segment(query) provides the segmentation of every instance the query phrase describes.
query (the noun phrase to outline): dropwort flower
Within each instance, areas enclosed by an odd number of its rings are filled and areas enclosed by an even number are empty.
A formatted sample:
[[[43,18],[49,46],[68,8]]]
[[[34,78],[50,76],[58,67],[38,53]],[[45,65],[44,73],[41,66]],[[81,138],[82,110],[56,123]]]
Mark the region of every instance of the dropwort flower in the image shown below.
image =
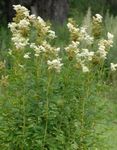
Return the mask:
[[[58,58],[56,59],[55,59],[51,61],[49,60],[47,61],[48,67],[49,70],[53,69],[58,73],[60,73],[61,68],[63,64],[62,65],[61,60],[62,59]]]
[[[29,16],[29,10],[23,6],[19,5],[13,5],[15,11],[19,13],[20,14],[26,15],[25,16],[25,17]]]
[[[111,63],[111,71],[116,71],[117,70],[116,67],[117,69],[117,64]]]
[[[28,51],[24,56],[25,59],[29,59],[31,57],[29,56],[30,54]]]
[[[96,14],[93,18],[94,20],[98,22],[102,22],[103,17],[99,14]]]

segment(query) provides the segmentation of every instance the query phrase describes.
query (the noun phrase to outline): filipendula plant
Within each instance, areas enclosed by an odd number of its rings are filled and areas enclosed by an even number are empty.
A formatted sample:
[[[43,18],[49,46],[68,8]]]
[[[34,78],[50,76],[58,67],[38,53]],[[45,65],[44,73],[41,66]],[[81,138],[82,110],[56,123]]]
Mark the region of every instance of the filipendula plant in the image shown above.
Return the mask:
[[[99,134],[96,130],[96,126],[101,115],[102,106],[99,105],[100,97],[101,92],[105,90],[104,85],[104,74],[105,70],[104,65],[107,58],[109,49],[113,46],[113,35],[109,31],[105,40],[102,36],[102,15],[96,14],[92,19],[92,29],[89,34],[86,26],[79,27],[73,19],[69,19],[67,26],[70,34],[70,41],[66,47],[62,50],[54,45],[52,41],[57,37],[55,33],[51,28],[51,25],[46,23],[41,17],[37,17],[34,15],[30,15],[28,9],[20,5],[13,5],[16,15],[13,19],[13,22],[8,25],[12,34],[12,45],[8,53],[8,65],[5,65],[5,61],[0,63],[0,69],[5,70],[1,72],[0,88],[2,95],[0,99],[2,108],[0,112],[1,114],[0,133],[0,147],[4,150],[48,150],[91,150],[102,149],[99,147],[103,145],[103,143],[99,142]],[[112,63],[111,66],[112,71],[116,71],[117,65]]]

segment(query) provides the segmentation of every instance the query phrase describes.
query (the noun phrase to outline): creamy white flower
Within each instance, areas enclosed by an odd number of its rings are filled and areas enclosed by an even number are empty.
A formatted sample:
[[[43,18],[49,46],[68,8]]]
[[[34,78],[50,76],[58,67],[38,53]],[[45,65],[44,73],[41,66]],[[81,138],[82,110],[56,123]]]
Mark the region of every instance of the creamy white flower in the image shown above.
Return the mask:
[[[83,64],[82,65],[82,70],[84,73],[89,72],[89,71],[88,67]]]
[[[112,40],[108,40],[108,44],[107,42],[109,48],[112,47],[113,47],[113,41]]]
[[[78,52],[79,54],[79,48],[78,47],[80,43],[81,42],[75,41],[76,42],[72,41],[70,45],[67,47],[65,49],[66,52],[74,51],[76,55]]]
[[[86,34],[87,33],[86,30],[88,28],[84,27],[81,27],[80,30],[81,33]]]
[[[38,49],[34,49],[36,50],[34,51],[38,53],[39,52],[45,52],[46,51],[44,46],[41,45],[36,48]]]
[[[22,48],[21,49],[28,45],[29,43],[28,44],[29,39],[22,37],[20,34],[16,33],[18,34],[14,34],[12,38],[11,38],[16,48],[18,49]]]
[[[29,11],[26,7],[19,5],[13,5],[14,11],[15,9],[17,13],[19,10],[19,12],[24,14],[26,17],[29,16]]]
[[[86,28],[85,27],[81,27],[79,33],[79,38],[80,40],[84,40],[84,39],[87,35]]]
[[[30,46],[30,48],[35,49],[36,45],[35,43],[31,43]]]
[[[47,32],[49,33],[48,37],[52,39],[56,38],[58,36],[56,36],[54,31],[50,30]]]
[[[75,46],[77,48],[79,46],[80,42],[78,41],[73,41],[71,42],[74,48]]]
[[[8,29],[9,27],[12,33],[13,33],[17,31],[17,29],[16,29],[18,25],[14,22],[8,24]]]
[[[36,19],[36,15],[33,14],[29,16],[29,18],[31,21]]]
[[[46,24],[44,20],[39,16],[37,18],[38,23],[44,26],[46,26]]]
[[[30,24],[29,20],[24,18],[25,19],[20,20],[19,24],[18,22],[18,27],[21,28],[28,28]]]
[[[87,28],[85,27],[81,27],[80,30],[79,35],[79,39],[82,40],[83,40],[89,45],[93,43],[94,38],[89,35],[87,31]]]
[[[107,42],[108,46],[113,47],[113,41],[114,35],[108,32],[107,35],[108,39]]]
[[[93,43],[94,39],[94,38],[87,34],[84,38],[84,39],[88,45],[91,45]]]
[[[94,55],[94,52],[92,50],[91,52],[87,49],[82,49],[82,52],[77,54],[77,56],[75,57],[80,58],[84,58],[82,59],[87,60],[91,61]]]
[[[107,52],[105,51],[98,51],[98,53],[100,56],[100,58],[105,59],[107,58]]]
[[[60,47],[56,47],[58,48],[55,48],[56,53],[59,53],[60,51]]]
[[[117,69],[117,64],[111,63],[111,71],[116,71],[117,70],[116,67]]]
[[[100,45],[99,48],[100,49],[96,52],[99,54],[100,58],[106,59],[107,53],[106,49],[105,51],[105,46],[104,45]]]
[[[37,47],[35,43],[31,43],[30,45],[30,49],[31,48],[35,51],[35,55],[36,57],[40,55],[39,54],[42,52],[45,52],[46,51],[44,46],[40,45],[39,44]]]
[[[76,33],[74,34],[79,33],[80,29],[75,27],[72,23],[68,22],[70,23],[67,23],[67,26],[69,30],[71,33]]]
[[[114,35],[108,32],[107,34],[108,40],[112,40],[113,42]]]
[[[44,49],[42,51],[48,54],[54,54],[57,58],[58,56],[60,49],[59,47],[55,48],[57,47],[52,47],[47,41],[43,41],[42,45]]]
[[[103,17],[99,14],[96,14],[95,16],[97,21],[100,22],[102,22]]]
[[[72,23],[71,25],[70,21],[68,24],[67,22],[67,28],[68,26],[69,30],[72,30],[74,27]]]
[[[28,52],[26,53],[25,53],[24,57],[25,59],[29,59],[31,57],[28,55],[32,54]]]
[[[61,60],[62,59],[58,58],[51,61],[49,60],[48,59],[47,63],[49,67],[48,68],[49,70],[54,69],[56,70],[56,72],[60,73],[61,67],[63,64],[62,65]]]
[[[105,46],[104,45],[100,45],[99,47],[99,51],[105,51]]]
[[[106,59],[106,57],[108,52],[106,50],[106,46],[104,45],[107,45],[108,41],[106,40],[103,40],[99,41],[98,45],[99,47],[97,51],[97,54],[101,57],[99,58],[105,59]]]
[[[47,41],[43,41],[42,45],[45,49],[44,53],[45,52],[52,51],[52,47],[51,46]]]

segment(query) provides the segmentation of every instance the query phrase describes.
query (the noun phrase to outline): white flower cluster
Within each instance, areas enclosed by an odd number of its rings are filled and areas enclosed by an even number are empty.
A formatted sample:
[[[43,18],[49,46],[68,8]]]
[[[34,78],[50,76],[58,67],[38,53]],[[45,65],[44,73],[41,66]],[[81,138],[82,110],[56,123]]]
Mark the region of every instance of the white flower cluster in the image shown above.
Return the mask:
[[[29,10],[23,6],[19,5],[13,5],[14,10],[20,14],[22,15],[23,14],[25,16],[29,16]]]
[[[25,18],[21,20],[20,21],[17,26],[18,26],[19,29],[25,29],[29,28],[30,24],[29,20]]]
[[[67,26],[70,32],[75,33],[79,32],[79,28],[77,28],[70,22],[68,22]]]
[[[55,48],[57,47],[52,47],[47,41],[43,41],[41,45],[36,45],[35,43],[31,43],[30,45],[30,49],[31,47],[35,52],[35,56],[37,57],[41,54],[39,53],[44,53],[48,55],[52,55],[58,57],[60,50],[60,48],[59,47]]]
[[[27,38],[23,38],[25,37],[21,36],[21,34],[14,34],[12,38],[12,42],[13,41],[16,48],[17,49],[22,49],[29,44],[28,41],[30,40]]]
[[[29,16],[29,12],[28,9],[27,9],[24,7],[20,5],[13,5],[14,9],[16,10],[17,14],[19,13],[20,15],[24,15],[22,19],[17,22],[18,21],[10,23],[9,23],[8,27],[9,27],[12,33],[12,40],[17,50],[18,49],[22,49],[29,44],[29,42],[28,44],[29,38],[25,36],[27,33],[29,29],[30,25],[30,23],[27,17]]]
[[[80,30],[80,39],[85,41],[88,45],[91,45],[93,42],[94,38],[89,35],[86,30],[88,29],[85,27],[81,27]]]
[[[54,70],[59,73],[63,64],[62,62],[61,64],[61,58],[59,58],[60,47],[55,47],[50,44],[50,41],[56,38],[56,34],[52,29],[51,31],[51,26],[46,23],[40,16],[36,17],[35,15],[31,15],[29,14],[29,10],[23,6],[19,5],[13,5],[15,11],[16,9],[16,15],[13,22],[8,25],[12,33],[12,40],[14,44],[15,48],[13,49],[22,50],[23,50],[23,58],[26,59],[30,59],[32,54],[36,57],[42,58],[46,61],[48,66],[48,70]],[[71,40],[69,44],[65,49],[68,55],[70,61],[71,60],[75,60],[77,68],[81,68],[83,72],[89,72],[90,70],[91,63],[94,63],[95,60],[99,62],[101,59],[104,60],[107,58],[108,51],[113,45],[113,40],[114,36],[110,33],[108,31],[107,38],[108,39],[101,39],[100,41],[101,29],[101,25],[103,17],[99,14],[96,14],[93,18],[93,22],[92,32],[91,36],[88,32],[88,29],[85,27],[78,27],[76,24],[72,19],[68,22],[67,26],[70,33],[70,40]],[[117,64],[115,64],[111,63],[111,71],[115,71],[117,67]],[[12,55],[13,50],[9,52]],[[26,47],[26,52],[25,53],[25,49]],[[95,41],[96,38],[96,43]],[[96,51],[94,50],[97,49]]]
[[[79,61],[79,58],[81,62],[82,58],[84,61],[84,59],[90,61],[91,61],[93,56],[94,56],[94,52],[91,51],[91,52],[87,49],[82,49],[81,52],[76,55],[76,57]]]
[[[65,50],[67,53],[69,57],[69,58],[73,58],[74,57],[77,62],[78,66],[80,66],[81,67],[83,72],[89,72],[89,70],[88,65],[87,67],[88,62],[92,61],[94,54],[94,52],[90,51],[86,48],[84,47],[83,49],[82,45],[85,45],[87,48],[87,46],[91,46],[94,40],[94,38],[88,34],[87,29],[86,27],[80,27],[80,28],[75,25],[74,26],[74,22],[73,24],[71,20],[70,22],[68,22],[67,26],[69,30],[71,38],[71,42],[65,49]]]
[[[94,54],[94,52],[92,51],[87,50],[89,49],[83,49],[78,53],[77,53],[76,57],[77,63],[79,63],[81,65],[83,73],[84,72],[89,72],[89,67],[88,69],[87,64],[91,61],[92,61]]]
[[[98,51],[96,52],[99,54],[100,58],[105,59],[107,58],[108,51],[107,50],[111,47],[113,46],[113,40],[114,36],[110,33],[108,31],[107,35],[108,39],[106,40],[102,39],[104,40],[99,41],[98,45],[99,47]]]
[[[103,18],[100,14],[96,14],[97,15],[93,16],[93,19],[96,21],[101,23]]]
[[[88,72],[90,71],[90,67],[89,67],[91,63],[99,63],[101,59],[102,60],[105,60],[107,57],[108,51],[113,45],[113,40],[114,36],[110,33],[108,31],[107,36],[107,41],[106,39],[102,39],[100,40],[100,37],[97,35],[99,34],[100,36],[101,31],[101,25],[103,17],[99,14],[96,14],[93,18],[92,24],[93,23],[92,33],[90,36],[87,31],[88,29],[85,27],[78,27],[75,22],[71,19],[69,21],[67,25],[68,29],[70,33],[71,42],[70,43],[65,49],[65,50],[67,53],[71,61],[71,59],[75,59],[76,61],[76,66],[77,68],[81,68],[83,72]],[[97,41],[95,43],[95,36],[96,36],[99,37],[99,39],[97,37]],[[93,32],[95,29],[95,34],[93,34]],[[99,28],[99,33],[97,31]],[[94,49],[94,50],[93,52],[92,49]],[[97,49],[96,52],[95,49],[96,49]]]
[[[114,35],[108,32],[107,34],[108,40],[108,44],[111,48],[113,45],[113,41]]]
[[[57,47],[52,47],[47,41],[43,41],[42,45],[45,49],[44,53],[45,52],[47,54],[52,55],[56,57],[58,57],[60,50],[60,48],[59,47],[55,48]]]
[[[49,60],[48,59],[47,63],[49,67],[48,68],[49,70],[54,69],[55,69],[57,73],[60,73],[61,69],[61,67],[63,64],[62,65],[61,60],[62,59],[58,58],[51,61]]]
[[[28,43],[29,39],[28,36],[27,36],[31,26],[35,27],[37,29],[37,33],[38,32],[40,37],[38,37],[44,40],[48,38],[51,39],[57,38],[56,37],[55,32],[51,30],[50,31],[50,26],[46,25],[46,22],[40,17],[39,16],[37,17],[34,15],[29,15],[29,10],[23,6],[19,5],[13,5],[14,9],[16,12],[16,17],[14,19],[15,21],[11,23],[9,23],[8,27],[9,27],[12,33],[12,38],[13,36],[12,40],[14,44],[17,49],[22,49],[30,43]],[[37,49],[36,46],[35,48]],[[21,19],[20,17],[21,15]],[[37,47],[39,47],[38,45]]]
[[[74,57],[74,55],[77,62],[81,67],[83,72],[89,72],[89,70],[87,66],[85,65],[88,64],[88,62],[92,61],[94,54],[94,52],[92,51],[87,50],[89,49],[81,49],[77,46],[79,46],[79,42],[76,42],[72,41],[72,43],[67,47],[65,49],[68,54],[69,55]]]
[[[31,43],[30,45],[30,49],[31,47],[35,52],[34,56],[35,55],[37,58],[39,56],[41,52],[45,52],[45,48],[41,45],[36,45],[35,43]]]
[[[31,57],[29,55],[32,53],[28,52],[26,53],[25,53],[24,57],[25,59],[29,59]]]
[[[34,15],[29,15],[29,10],[23,6],[19,5],[13,5],[14,9],[16,12],[16,16],[13,20],[15,21],[11,23],[8,26],[10,29],[12,33],[12,40],[16,49],[20,50],[23,49],[24,55],[23,54],[24,59],[30,59],[31,57],[31,50],[32,51],[35,52],[33,53],[35,57],[39,57],[40,55],[40,54],[45,56],[48,61],[46,60],[48,65],[48,69],[51,70],[51,69],[55,69],[56,72],[60,72],[61,68],[62,65],[61,60],[59,57],[60,48],[58,46],[57,48],[50,45],[51,44],[47,41],[54,40],[52,39],[56,38],[55,32],[50,29],[50,25],[46,25],[48,24],[40,17],[39,16],[37,17]],[[34,39],[31,39],[30,34],[33,29],[35,34],[35,35]],[[26,51],[25,53],[25,49],[26,45],[28,47],[30,51],[28,52]]]
[[[54,31],[50,30],[48,32],[48,36],[50,39],[54,39],[58,36],[56,36]]]
[[[81,64],[82,70],[84,73],[89,72],[89,68],[83,64]]]
[[[67,26],[71,35],[72,40],[74,40],[76,37],[76,40],[80,41],[84,40],[88,45],[91,45],[93,42],[94,38],[89,35],[86,30],[88,29],[85,27],[83,27],[79,28],[70,22],[68,22]]]
[[[111,71],[116,71],[117,69],[117,64],[111,63]]]
[[[66,52],[70,54],[70,53],[73,54],[73,53],[76,54],[79,52],[78,45],[79,47],[80,42],[76,41],[75,43],[75,41],[71,41],[71,45],[70,43],[69,46],[65,48]]]

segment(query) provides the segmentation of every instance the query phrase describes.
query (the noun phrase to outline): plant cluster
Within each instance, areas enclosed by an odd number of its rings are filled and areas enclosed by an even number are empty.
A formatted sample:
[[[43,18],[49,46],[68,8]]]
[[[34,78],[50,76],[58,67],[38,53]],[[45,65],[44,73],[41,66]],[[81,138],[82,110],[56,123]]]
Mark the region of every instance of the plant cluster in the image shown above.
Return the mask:
[[[53,41],[57,38],[55,32],[51,29],[51,25],[46,23],[43,19],[34,15],[30,15],[28,10],[24,7],[19,5],[14,5],[16,15],[12,22],[8,25],[12,33],[12,45],[7,55],[7,61],[0,61],[0,73],[1,77],[0,82],[0,95],[1,93],[0,102],[1,107],[0,114],[0,147],[4,150],[29,150],[90,150],[88,149],[94,150],[99,149],[104,143],[99,141],[100,137],[99,132],[95,129],[102,116],[103,111],[102,108],[105,104],[100,95],[101,92],[105,91],[106,86],[104,81],[105,71],[105,61],[107,58],[109,50],[113,45],[113,35],[108,32],[106,39],[102,37],[102,15],[96,14],[92,19],[92,30],[90,34],[87,26],[79,27],[74,20],[69,19],[67,26],[70,34],[69,44],[63,49],[55,46]],[[112,71],[116,71],[117,64],[111,63],[111,67]]]

